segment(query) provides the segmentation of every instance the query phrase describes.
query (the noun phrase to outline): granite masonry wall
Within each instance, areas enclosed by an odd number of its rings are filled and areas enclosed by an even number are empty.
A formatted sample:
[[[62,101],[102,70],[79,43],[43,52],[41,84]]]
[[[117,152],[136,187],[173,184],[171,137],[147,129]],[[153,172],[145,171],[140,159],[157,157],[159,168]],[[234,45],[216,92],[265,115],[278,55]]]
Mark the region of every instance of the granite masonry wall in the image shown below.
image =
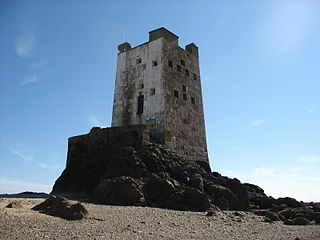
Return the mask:
[[[112,122],[112,126],[122,126],[138,124],[144,124],[148,127],[150,140],[152,142],[163,144],[189,159],[199,161],[208,161],[203,106],[202,101],[201,84],[198,55],[198,49],[196,45],[192,43],[188,45],[183,49],[178,44],[178,36],[163,28],[149,32],[149,41],[133,48],[127,42],[118,46],[119,53],[118,57],[114,96]]]

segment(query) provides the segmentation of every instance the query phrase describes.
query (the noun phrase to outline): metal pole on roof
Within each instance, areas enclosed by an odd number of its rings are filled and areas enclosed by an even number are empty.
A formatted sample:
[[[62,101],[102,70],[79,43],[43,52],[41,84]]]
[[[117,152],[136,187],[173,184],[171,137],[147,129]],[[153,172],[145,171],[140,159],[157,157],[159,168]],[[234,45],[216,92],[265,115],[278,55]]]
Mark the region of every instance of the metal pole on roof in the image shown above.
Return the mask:
[[[124,42],[125,28],[124,23],[122,23],[122,44]]]

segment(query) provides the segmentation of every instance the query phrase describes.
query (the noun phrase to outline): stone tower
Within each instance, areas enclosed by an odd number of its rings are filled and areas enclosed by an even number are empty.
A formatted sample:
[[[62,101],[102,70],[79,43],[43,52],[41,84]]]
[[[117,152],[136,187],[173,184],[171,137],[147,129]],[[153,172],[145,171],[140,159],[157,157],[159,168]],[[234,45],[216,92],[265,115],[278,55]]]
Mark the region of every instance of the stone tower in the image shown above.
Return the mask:
[[[163,27],[149,32],[149,41],[133,48],[126,42],[118,46],[119,51],[117,65],[114,96],[112,122],[112,127],[131,125],[144,124],[149,127],[150,141],[163,144],[183,155],[191,160],[208,162],[204,117],[201,88],[198,53],[198,47],[193,43],[189,44],[184,49],[178,46],[178,37]]]

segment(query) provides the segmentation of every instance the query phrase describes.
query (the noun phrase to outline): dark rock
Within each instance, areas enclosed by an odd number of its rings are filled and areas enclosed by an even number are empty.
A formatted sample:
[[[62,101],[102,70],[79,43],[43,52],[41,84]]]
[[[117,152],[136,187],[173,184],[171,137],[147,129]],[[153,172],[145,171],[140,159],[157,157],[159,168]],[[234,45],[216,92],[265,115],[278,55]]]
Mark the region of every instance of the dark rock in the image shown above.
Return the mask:
[[[117,177],[110,179],[105,179],[101,180],[99,184],[95,189],[93,193],[94,198],[98,200],[99,202],[108,204],[131,205],[143,205],[145,201],[144,195],[142,192],[143,182],[139,180],[130,177],[120,176],[122,177]]]
[[[286,220],[284,223],[284,224],[289,225],[307,225],[311,222],[307,219],[302,217],[297,217],[295,218]]]
[[[313,223],[320,223],[320,203],[311,203],[307,204],[299,202],[292,198],[281,198],[275,199],[265,194],[263,189],[255,185],[247,183],[243,184],[237,179],[232,179],[215,172],[210,172],[210,168],[207,162],[195,161],[191,159],[186,159],[179,153],[162,145],[143,141],[143,131],[137,131],[141,134],[135,134],[136,128],[146,129],[143,125],[137,127],[127,126],[129,130],[126,134],[119,128],[120,137],[106,134],[108,129],[93,128],[90,134],[69,139],[67,162],[66,168],[56,181],[53,188],[52,193],[57,194],[73,194],[106,204],[133,205],[159,207],[182,210],[205,211],[212,208],[216,209],[242,211],[250,210],[273,221],[279,220],[292,222],[294,218],[302,217]]]
[[[284,204],[288,206],[289,207],[295,208],[298,207],[302,207],[303,205],[304,204],[299,202],[293,198],[286,197],[284,198],[277,198],[279,199],[275,200],[275,204],[278,205]]]
[[[205,210],[216,204],[223,209],[238,210],[249,210],[249,203],[246,188],[236,179],[232,179],[216,174],[211,174],[206,165],[196,161],[187,161],[177,153],[158,144],[149,143],[139,147],[115,144],[111,144],[109,140],[91,138],[90,134],[79,140],[69,139],[68,155],[66,168],[55,183],[52,193],[57,194],[75,194],[93,199],[103,203],[125,205],[144,205],[156,207],[163,207],[188,210]],[[98,134],[99,129],[93,129],[94,134]]]
[[[17,201],[12,201],[14,202],[10,202],[6,207],[7,208],[23,208],[23,204],[22,206],[21,202]]]
[[[210,200],[206,194],[198,190],[198,189],[186,187],[184,191],[180,191],[173,194],[165,201],[163,206],[166,208],[172,209],[183,210],[187,210],[204,211],[210,208],[211,206]]]
[[[202,176],[200,174],[196,174],[192,176],[191,175],[190,182],[191,187],[197,188],[198,190],[203,191],[203,185],[204,187]]]
[[[208,210],[206,214],[206,216],[215,216],[216,214],[214,210]]]
[[[55,216],[69,220],[80,220],[84,218],[87,218],[88,214],[88,212],[84,206],[80,203],[73,203],[65,198],[63,197],[57,196],[50,196],[43,202],[39,204],[32,208],[32,210],[39,211],[46,214],[50,215]]]
[[[277,213],[271,212],[272,211],[267,211],[265,217],[266,217],[273,221],[279,221],[280,219]]]

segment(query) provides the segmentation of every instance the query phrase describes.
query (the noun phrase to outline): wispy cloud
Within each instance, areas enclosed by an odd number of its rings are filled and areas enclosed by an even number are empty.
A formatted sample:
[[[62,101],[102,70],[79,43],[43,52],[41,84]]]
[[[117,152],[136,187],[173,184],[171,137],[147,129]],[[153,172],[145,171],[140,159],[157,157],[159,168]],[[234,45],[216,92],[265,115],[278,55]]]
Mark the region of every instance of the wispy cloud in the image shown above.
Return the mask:
[[[26,29],[28,30],[24,30],[21,35],[17,40],[15,44],[15,50],[16,54],[20,57],[26,57],[30,56],[35,47],[35,46],[37,42],[37,38],[34,33],[31,29]]]
[[[87,117],[87,121],[90,125],[90,127],[96,126],[97,127],[105,127],[106,125],[106,123],[104,123],[99,119],[98,118],[95,114],[90,113]]]
[[[300,156],[296,158],[296,160],[308,163],[315,163],[320,161],[320,157],[314,156]]]
[[[20,85],[21,87],[29,84],[32,84],[41,82],[41,78],[40,80],[39,77],[36,75],[31,76],[33,77],[27,78],[20,83]]]
[[[251,126],[259,126],[264,125],[267,121],[268,120],[264,120],[260,119],[262,120],[255,120],[250,123]]]
[[[59,166],[55,165],[52,165],[44,163],[39,163],[38,166],[44,169],[48,169],[55,170],[59,169]]]
[[[286,52],[290,52],[299,48],[311,32],[315,30],[318,23],[317,19],[319,16],[319,5],[317,1],[274,1],[274,6],[266,25],[263,29],[263,38],[265,43],[272,49],[276,51]]]
[[[13,154],[17,156],[23,160],[27,161],[31,161],[33,158],[33,156],[30,156],[26,154],[21,151],[16,149],[16,148],[11,147],[7,145],[3,146]]]
[[[7,193],[9,194],[22,192],[27,191],[38,192],[42,192],[49,193],[53,187],[50,185],[36,183],[32,183],[19,180],[7,177],[0,177],[0,193]]]

